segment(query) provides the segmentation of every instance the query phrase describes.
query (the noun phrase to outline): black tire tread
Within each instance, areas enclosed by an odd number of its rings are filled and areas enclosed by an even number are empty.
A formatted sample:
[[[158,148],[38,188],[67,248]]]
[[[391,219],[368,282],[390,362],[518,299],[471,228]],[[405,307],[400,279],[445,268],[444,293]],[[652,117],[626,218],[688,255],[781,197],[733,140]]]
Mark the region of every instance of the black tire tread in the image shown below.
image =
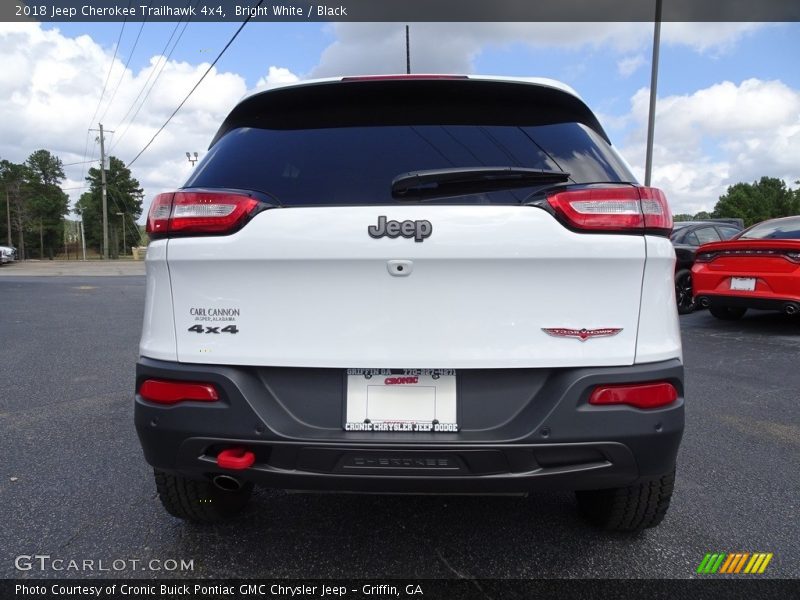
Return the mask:
[[[190,479],[174,474],[154,469],[154,477],[159,498],[166,511],[175,517],[190,521],[204,523],[212,523],[232,516],[240,512],[246,506],[252,491],[252,484],[245,484],[239,491],[231,492],[220,490],[208,481]]]
[[[746,308],[731,307],[723,306],[715,306],[712,304],[709,308],[709,312],[715,317],[722,320],[731,321],[740,319],[745,314],[747,310]]]
[[[692,313],[695,309],[694,302],[691,302],[687,305],[682,305],[677,302],[677,293],[678,281],[682,278],[687,276],[691,278],[691,271],[688,269],[682,269],[675,274],[676,297],[676,301],[679,315],[688,314]]]
[[[662,522],[669,506],[674,487],[675,470],[657,479],[627,487],[602,490],[578,491],[576,494],[579,507],[585,518],[592,524],[608,531],[635,532],[656,526]]]

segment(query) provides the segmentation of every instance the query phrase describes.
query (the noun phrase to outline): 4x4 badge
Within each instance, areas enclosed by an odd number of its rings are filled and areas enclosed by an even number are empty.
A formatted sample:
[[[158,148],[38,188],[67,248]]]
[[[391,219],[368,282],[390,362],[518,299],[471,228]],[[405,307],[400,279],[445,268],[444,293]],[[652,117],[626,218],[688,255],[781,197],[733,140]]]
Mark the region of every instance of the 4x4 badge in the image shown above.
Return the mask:
[[[617,335],[623,328],[576,329],[562,328],[542,328],[543,331],[549,335],[556,337],[574,337],[580,339],[582,342],[595,337],[605,337]]]
[[[382,215],[378,217],[378,221],[377,225],[371,225],[367,228],[369,236],[376,239],[383,237],[396,238],[400,236],[407,238],[414,238],[415,242],[422,242],[425,238],[430,237],[432,230],[432,224],[427,220],[418,220],[414,221],[408,220],[401,222],[393,220],[387,222],[387,217]]]

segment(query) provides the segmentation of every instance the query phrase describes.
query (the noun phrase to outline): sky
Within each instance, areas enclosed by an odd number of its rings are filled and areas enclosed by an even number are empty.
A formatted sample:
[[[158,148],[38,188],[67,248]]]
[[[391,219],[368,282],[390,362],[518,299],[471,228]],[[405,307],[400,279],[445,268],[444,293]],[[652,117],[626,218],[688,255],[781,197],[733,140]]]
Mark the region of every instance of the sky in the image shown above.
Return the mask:
[[[238,28],[239,23],[131,23],[0,23],[0,158],[20,162],[39,147],[52,151],[66,164],[64,188],[74,203],[85,190],[85,172],[100,155],[95,133],[87,131],[101,122],[108,131],[105,148],[128,164],[170,115]],[[800,23],[663,23],[652,185],[664,189],[676,214],[709,210],[731,184],[767,176],[782,178],[793,188],[800,176]],[[412,72],[481,74],[555,78],[572,86],[595,112],[615,145],[643,182],[653,25],[647,23],[411,23]],[[222,120],[243,96],[255,90],[314,77],[405,72],[404,23],[255,23],[248,25],[177,115],[131,168],[145,191],[145,214],[153,195],[179,187],[193,169],[184,153],[197,152],[202,157]]]

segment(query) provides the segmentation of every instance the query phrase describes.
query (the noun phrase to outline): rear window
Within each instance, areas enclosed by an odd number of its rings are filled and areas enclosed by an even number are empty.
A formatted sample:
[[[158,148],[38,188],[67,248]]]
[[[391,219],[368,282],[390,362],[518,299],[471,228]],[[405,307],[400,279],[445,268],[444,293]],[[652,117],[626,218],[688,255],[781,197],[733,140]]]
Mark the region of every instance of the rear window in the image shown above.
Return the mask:
[[[800,239],[800,217],[796,217],[764,222],[754,226],[744,232],[739,239]]]
[[[291,129],[239,127],[227,132],[212,148],[187,181],[185,187],[217,187],[250,190],[268,194],[285,206],[397,204],[391,195],[391,181],[399,175],[413,171],[459,167],[520,167],[569,172],[571,183],[614,182],[635,182],[634,178],[613,149],[600,135],[582,123],[566,122],[531,126],[499,125],[459,125],[403,124]],[[431,200],[432,203],[518,204],[543,184],[533,183],[530,187]]]

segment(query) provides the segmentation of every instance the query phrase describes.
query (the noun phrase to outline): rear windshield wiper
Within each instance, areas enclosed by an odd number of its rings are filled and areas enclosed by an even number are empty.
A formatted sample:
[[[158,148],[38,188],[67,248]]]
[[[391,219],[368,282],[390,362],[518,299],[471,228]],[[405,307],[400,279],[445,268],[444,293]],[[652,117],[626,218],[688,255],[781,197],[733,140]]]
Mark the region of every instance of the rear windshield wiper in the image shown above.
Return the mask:
[[[541,184],[566,182],[570,178],[570,173],[519,167],[466,167],[425,170],[406,173],[399,175],[392,181],[391,190],[393,198],[401,200],[406,199],[413,200],[517,188]]]

